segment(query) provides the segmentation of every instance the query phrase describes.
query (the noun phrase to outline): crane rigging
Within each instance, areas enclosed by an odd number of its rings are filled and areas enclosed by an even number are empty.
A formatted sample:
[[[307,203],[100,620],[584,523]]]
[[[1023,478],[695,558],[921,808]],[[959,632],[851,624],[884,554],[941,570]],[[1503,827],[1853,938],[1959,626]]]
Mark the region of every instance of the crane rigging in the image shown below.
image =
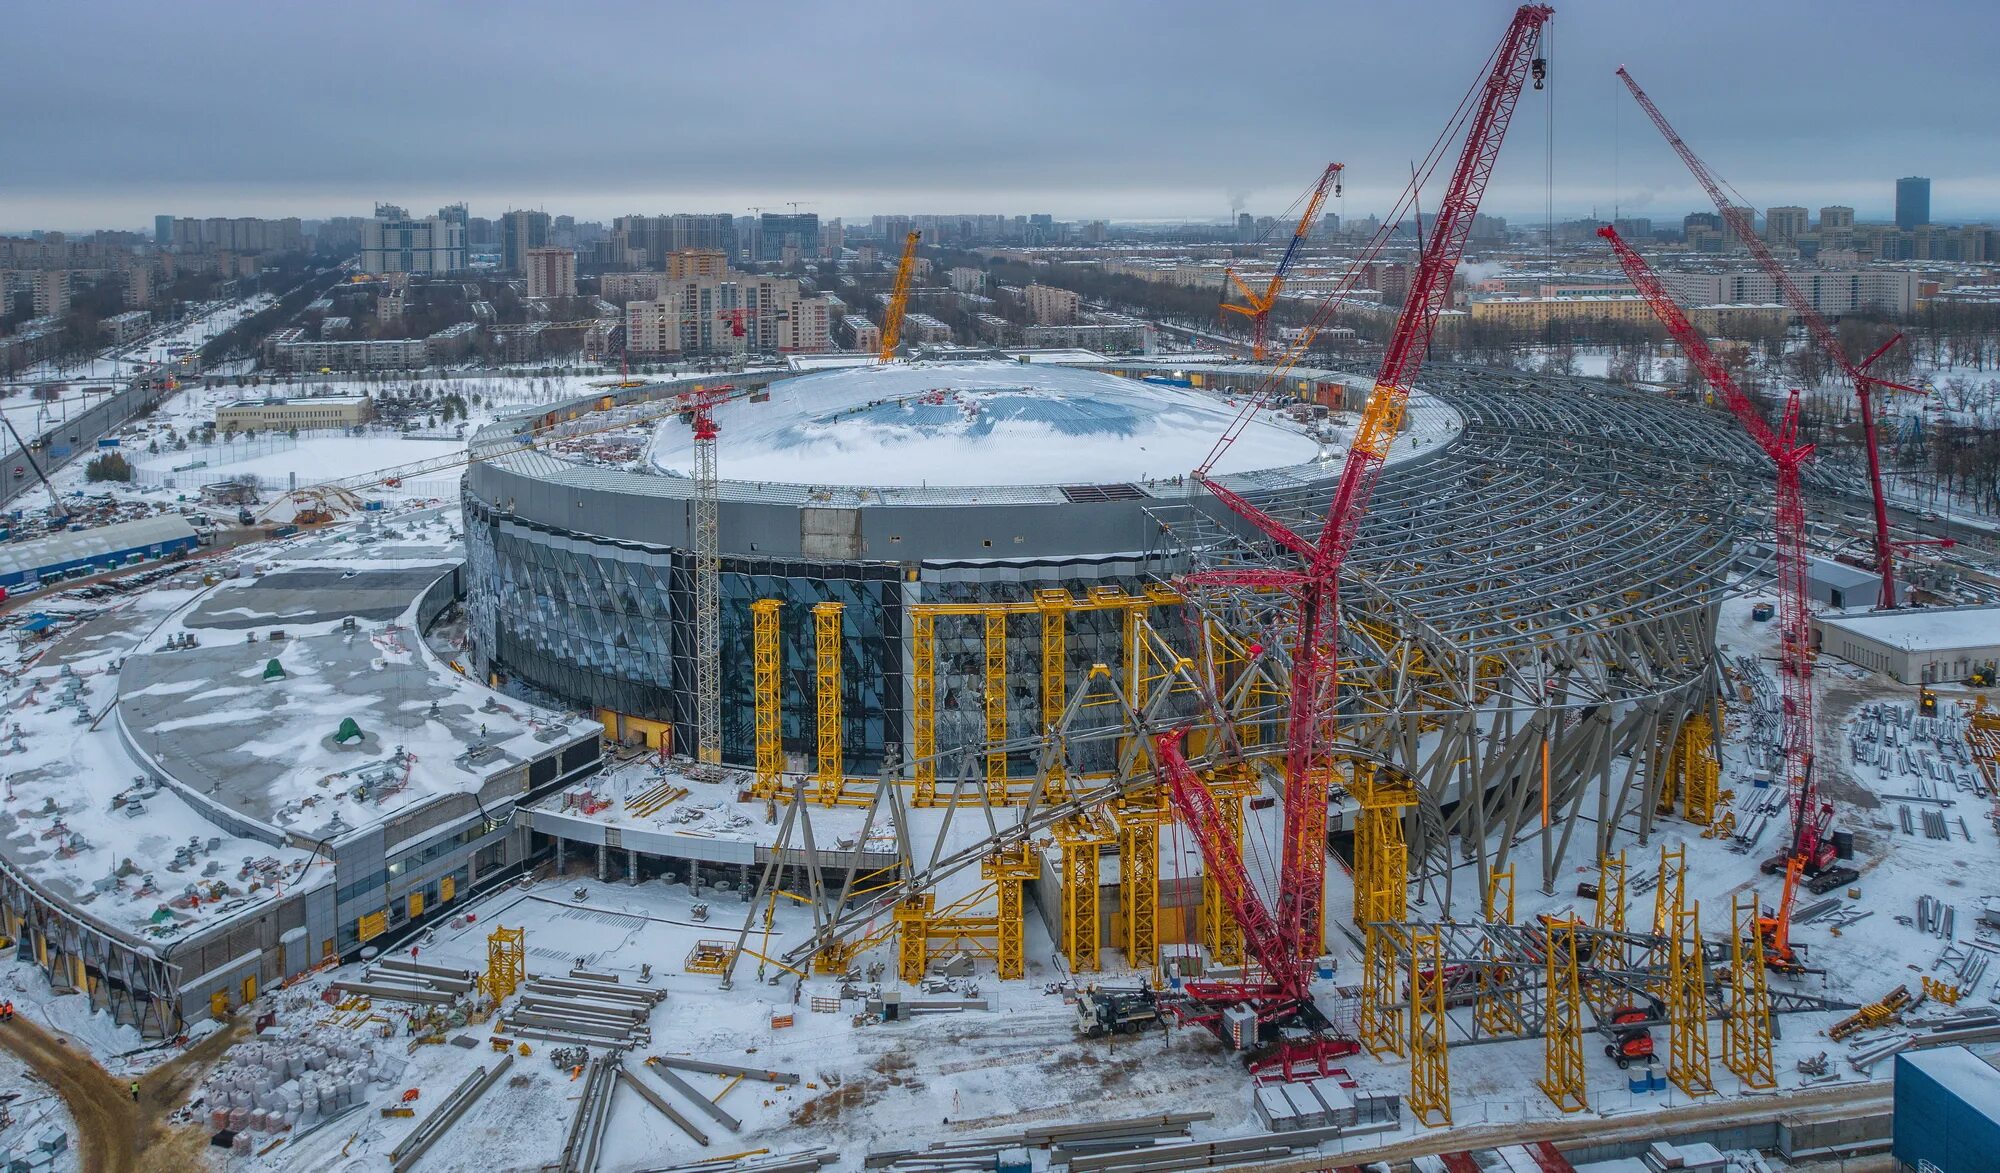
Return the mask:
[[[1335,760],[1339,577],[1404,412],[1520,94],[1531,74],[1540,89],[1547,67],[1537,50],[1552,7],[1529,3],[1519,8],[1491,58],[1485,81],[1467,94],[1412,186],[1437,165],[1460,118],[1466,119],[1465,139],[1358,427],[1317,541],[1309,540],[1263,509],[1209,476],[1241,425],[1234,422],[1194,478],[1271,542],[1273,565],[1195,571],[1181,577],[1186,590],[1280,592],[1294,611],[1283,807],[1284,829],[1275,910],[1253,889],[1235,836],[1183,750],[1186,727],[1155,736],[1155,759],[1176,814],[1193,832],[1207,867],[1244,933],[1246,947],[1263,972],[1262,980],[1191,982],[1180,1016],[1218,1030],[1232,1007],[1253,1009],[1261,1034],[1274,1034],[1285,1025],[1303,1026],[1309,1033],[1284,1045],[1284,1053],[1321,1056],[1351,1053],[1354,1042],[1327,1034],[1312,1007],[1305,959],[1323,949],[1327,808]]]
[[[1610,225],[1597,231],[1610,245],[1626,275],[1706,383],[1738,419],[1749,436],[1771,460],[1775,469],[1775,539],[1780,617],[1781,737],[1792,826],[1788,848],[1762,865],[1767,874],[1790,868],[1840,883],[1834,845],[1829,832],[1834,806],[1819,799],[1814,774],[1815,703],[1812,683],[1813,659],[1802,471],[1814,454],[1814,445],[1799,441],[1800,392],[1791,391],[1778,427],[1772,429],[1643,259]]]
[[[1829,359],[1853,383],[1858,401],[1874,514],[1874,560],[1881,583],[1877,609],[1897,607],[1894,560],[1897,547],[1933,543],[1897,542],[1891,538],[1886,498],[1880,464],[1873,396],[1874,389],[1919,393],[1923,390],[1869,374],[1869,368],[1903,337],[1898,332],[1857,363],[1852,359],[1827,321],[1754,231],[1749,210],[1736,204],[1725,195],[1722,182],[1692,150],[1623,66],[1615,72],[1711,199],[1722,218],[1774,284],[1779,293]]]
[[[921,233],[912,230],[907,235],[896,273],[890,299],[886,310],[881,332],[881,346],[878,358],[881,363],[894,361],[900,337],[902,322],[909,295],[909,289]]]
[[[1248,318],[1251,327],[1253,360],[1260,363],[1266,361],[1269,317],[1283,289],[1287,275],[1299,256],[1301,248],[1329,195],[1340,195],[1343,164],[1335,161],[1327,166],[1306,198],[1303,212],[1281,258],[1261,293],[1248,288],[1234,268],[1227,270],[1228,279],[1243,297],[1242,305],[1224,300],[1221,310]]]

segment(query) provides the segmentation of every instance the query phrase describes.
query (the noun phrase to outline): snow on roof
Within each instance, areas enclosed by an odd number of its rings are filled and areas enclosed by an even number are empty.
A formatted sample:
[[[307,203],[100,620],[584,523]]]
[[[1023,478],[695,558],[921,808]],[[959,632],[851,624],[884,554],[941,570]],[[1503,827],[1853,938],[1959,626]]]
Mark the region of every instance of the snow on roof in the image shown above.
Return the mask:
[[[1237,412],[1217,395],[1064,366],[981,361],[914,363],[828,371],[772,383],[769,402],[731,401],[714,412],[722,434],[719,463],[725,479],[844,485],[939,485],[960,486],[1124,483],[1180,476],[1201,463]],[[1306,464],[1321,455],[1319,443],[1300,430],[1258,418],[1246,428],[1215,471],[1223,474]],[[686,476],[693,470],[692,432],[670,421],[658,430],[652,459],[659,468]]]
[[[2000,605],[1977,606],[1877,612],[1820,617],[1822,627],[1838,629],[1856,636],[1912,652],[2000,646]]]
[[[65,532],[30,541],[0,545],[0,575],[37,571],[43,568],[114,554],[177,540],[192,540],[196,535],[190,523],[177,513],[117,523],[78,532]]]
[[[1995,1121],[2000,1121],[2000,1074],[1992,1064],[1961,1045],[1904,1052],[1896,1058],[1898,1068],[1908,1065],[1934,1080],[1965,1103],[1967,1107]]]

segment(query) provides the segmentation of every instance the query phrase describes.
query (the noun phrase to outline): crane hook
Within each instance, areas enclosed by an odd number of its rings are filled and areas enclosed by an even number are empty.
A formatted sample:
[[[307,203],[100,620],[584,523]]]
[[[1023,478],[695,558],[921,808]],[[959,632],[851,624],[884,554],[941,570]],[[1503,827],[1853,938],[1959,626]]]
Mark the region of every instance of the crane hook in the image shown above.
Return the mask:
[[[1531,70],[1533,78],[1533,88],[1538,91],[1544,89],[1548,70],[1546,57],[1537,57],[1531,60]]]

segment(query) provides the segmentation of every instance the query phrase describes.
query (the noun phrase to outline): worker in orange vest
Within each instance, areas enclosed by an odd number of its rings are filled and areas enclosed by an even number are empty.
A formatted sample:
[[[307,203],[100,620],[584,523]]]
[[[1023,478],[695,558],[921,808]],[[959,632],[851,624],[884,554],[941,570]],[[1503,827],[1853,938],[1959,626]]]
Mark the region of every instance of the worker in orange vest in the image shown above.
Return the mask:
[[[10,999],[4,1002],[0,1002],[0,1021],[11,1021],[15,1015],[14,1005]]]

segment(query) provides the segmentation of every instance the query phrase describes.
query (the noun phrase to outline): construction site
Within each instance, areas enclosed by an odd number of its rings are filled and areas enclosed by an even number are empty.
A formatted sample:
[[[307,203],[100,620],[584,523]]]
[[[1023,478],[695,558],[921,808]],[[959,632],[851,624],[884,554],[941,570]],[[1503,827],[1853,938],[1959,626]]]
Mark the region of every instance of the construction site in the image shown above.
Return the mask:
[[[1254,321],[1254,351],[1240,359],[907,347],[897,338],[920,236],[906,238],[879,352],[832,367],[614,381],[479,426],[463,450],[300,488],[281,499],[298,532],[229,557],[154,572],[145,591],[104,608],[50,608],[10,674],[0,864],[1,999],[44,1021],[92,1022],[89,1050],[120,1079],[213,1032],[247,1031],[173,1108],[229,1168],[1163,1173],[1181,1169],[1777,1169],[1888,1152],[1890,1071],[1918,1052],[2000,1046],[2000,720],[1984,694],[2000,612],[1966,605],[1876,638],[1956,669],[1912,683],[1821,651],[1833,615],[1814,590],[1832,551],[1853,549],[1876,610],[1910,617],[1908,559],[1932,538],[1890,517],[1875,461],[1870,397],[1909,392],[1849,353],[1643,89],[1618,75],[1860,399],[1871,482],[1820,464],[1798,433],[1799,394],[1769,420],[1633,248],[1608,226],[1603,243],[1704,385],[1700,401],[1595,380],[1426,361],[1516,106],[1548,84],[1547,6],[1520,7],[1363,259],[1419,204],[1426,230],[1405,304],[1378,362],[1331,366],[1305,357],[1343,302],[1336,288],[1295,343],[1266,332],[1293,249],[1260,291],[1237,281],[1228,311]],[[457,502],[382,506],[402,484],[458,477]],[[1296,242],[1344,174],[1329,164],[1303,201]],[[46,1049],[9,1048],[52,1083]]]

